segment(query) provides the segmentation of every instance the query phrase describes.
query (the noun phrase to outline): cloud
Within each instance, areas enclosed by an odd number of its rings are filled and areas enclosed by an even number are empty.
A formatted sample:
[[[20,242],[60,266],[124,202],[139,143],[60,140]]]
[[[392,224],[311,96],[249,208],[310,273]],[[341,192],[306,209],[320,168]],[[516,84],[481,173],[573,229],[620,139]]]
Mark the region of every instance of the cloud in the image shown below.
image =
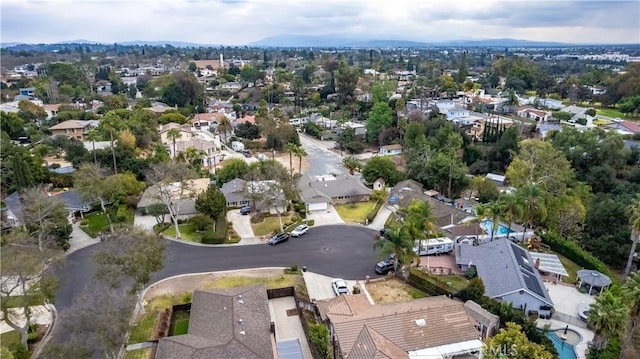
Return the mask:
[[[478,38],[520,38],[534,40],[574,42],[598,42],[619,43],[640,42],[640,7],[638,1],[596,1],[588,0],[526,1],[504,0],[424,0],[234,0],[2,0],[1,5],[1,39],[6,42],[51,42],[84,39],[105,42],[140,40],[158,41],[163,40],[237,45],[255,41],[267,36],[282,34],[320,35],[336,33],[363,37],[392,38],[425,41]]]

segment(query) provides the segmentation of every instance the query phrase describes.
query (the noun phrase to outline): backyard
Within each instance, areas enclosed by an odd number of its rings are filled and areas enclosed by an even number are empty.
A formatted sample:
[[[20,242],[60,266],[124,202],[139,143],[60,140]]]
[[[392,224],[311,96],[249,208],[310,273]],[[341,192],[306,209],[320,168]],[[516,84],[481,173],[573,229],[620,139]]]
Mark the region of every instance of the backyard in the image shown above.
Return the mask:
[[[383,281],[371,282],[366,284],[366,288],[376,304],[406,301],[427,297],[425,293],[405,282],[404,282],[397,278],[391,278]]]
[[[347,223],[360,223],[364,224],[367,216],[374,207],[376,202],[370,201],[366,202],[360,202],[354,203],[340,204],[334,205],[335,209],[343,220]]]

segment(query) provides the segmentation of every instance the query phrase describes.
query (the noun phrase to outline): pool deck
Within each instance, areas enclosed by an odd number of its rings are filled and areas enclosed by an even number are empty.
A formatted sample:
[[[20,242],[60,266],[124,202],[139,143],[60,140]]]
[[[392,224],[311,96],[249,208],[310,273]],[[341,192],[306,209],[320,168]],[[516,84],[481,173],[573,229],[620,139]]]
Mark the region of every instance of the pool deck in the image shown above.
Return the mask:
[[[545,328],[548,324],[550,330],[561,330],[567,327],[572,330],[579,333],[581,335],[581,339],[580,343],[575,346],[576,355],[578,359],[586,359],[586,352],[588,348],[588,343],[593,340],[594,334],[591,330],[583,328],[570,324],[569,324],[553,319],[548,320],[544,319],[537,319],[536,323],[539,328]]]

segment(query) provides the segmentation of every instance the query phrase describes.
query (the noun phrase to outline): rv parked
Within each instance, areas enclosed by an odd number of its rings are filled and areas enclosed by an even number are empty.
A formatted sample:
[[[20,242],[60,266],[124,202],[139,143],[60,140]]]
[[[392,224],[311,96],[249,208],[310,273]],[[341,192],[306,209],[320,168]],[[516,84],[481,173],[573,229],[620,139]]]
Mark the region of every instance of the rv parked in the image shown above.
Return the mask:
[[[237,152],[243,152],[245,148],[243,143],[238,141],[233,141],[232,144],[232,149]]]
[[[448,254],[452,252],[454,247],[454,242],[450,239],[446,237],[440,238],[434,238],[416,241],[415,240],[413,251],[417,254],[421,256],[433,255]]]

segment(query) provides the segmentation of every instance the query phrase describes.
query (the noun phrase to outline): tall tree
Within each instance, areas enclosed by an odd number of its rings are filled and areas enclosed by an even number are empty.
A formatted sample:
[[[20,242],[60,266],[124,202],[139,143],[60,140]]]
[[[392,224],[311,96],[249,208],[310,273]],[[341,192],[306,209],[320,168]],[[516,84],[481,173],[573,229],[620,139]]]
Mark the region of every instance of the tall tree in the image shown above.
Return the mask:
[[[342,160],[342,165],[349,170],[350,175],[354,175],[355,171],[359,169],[362,165],[358,159],[353,156],[348,156]]]
[[[112,220],[106,208],[106,204],[109,203],[109,194],[110,188],[105,187],[105,171],[101,168],[99,166],[86,164],[82,166],[79,170],[74,173],[74,187],[82,194],[83,198],[91,201],[96,200],[100,201],[100,206],[108,221],[110,230],[113,234],[113,225]]]
[[[517,189],[516,194],[520,199],[523,207],[522,208],[523,214],[522,218],[525,224],[525,228],[523,234],[523,240],[524,240],[528,227],[533,229],[535,224],[542,222],[546,219],[548,212],[545,202],[545,192],[535,185],[529,185]]]
[[[640,239],[640,194],[637,194],[628,208],[629,222],[631,229],[631,237],[630,239],[632,243],[628,259],[625,268],[624,273],[624,277],[627,278],[630,274],[637,246]]]
[[[418,241],[419,249],[419,253],[422,249],[422,239],[436,238],[439,234],[433,215],[432,209],[428,202],[420,201],[414,199],[409,207],[404,212],[404,221],[403,226],[414,241]],[[416,266],[420,266],[420,258],[418,254],[417,257]]]
[[[507,357],[521,359],[552,359],[554,355],[545,350],[544,346],[531,342],[523,332],[521,326],[512,322],[507,322],[506,328],[502,328],[495,336],[487,340],[483,349],[483,358],[492,359],[499,359]]]
[[[151,165],[147,173],[147,178],[155,188],[152,195],[153,199],[166,205],[171,219],[175,227],[176,237],[180,239],[181,235],[179,227],[178,218],[187,199],[194,198],[197,194],[195,190],[193,180],[196,176],[187,164],[176,162],[171,163],[160,163]]]
[[[459,84],[463,84],[465,82],[468,75],[467,60],[467,53],[468,52],[464,51],[460,60],[460,63],[458,68],[458,72],[456,77],[457,81]]]
[[[46,252],[47,250],[60,248],[67,249],[69,245],[68,241],[71,229],[68,218],[69,213],[60,199],[54,196],[50,196],[40,187],[35,187],[26,190],[20,194],[21,201],[23,205],[23,212],[25,225],[30,237],[36,244],[40,252]]]
[[[629,314],[629,321],[627,325],[627,332],[623,344],[623,348],[620,355],[625,355],[625,350],[629,345],[634,334],[640,327],[640,271],[636,271],[626,278],[626,281],[622,287],[624,300],[630,309]]]
[[[299,174],[302,175],[302,157],[304,157],[308,155],[305,149],[301,146],[296,146],[296,148],[294,154],[299,160]]]
[[[367,137],[368,141],[373,143],[377,141],[379,136],[380,132],[390,126],[391,126],[393,118],[391,109],[388,104],[383,102],[379,102],[374,105],[370,112],[366,123]]]
[[[226,200],[223,194],[219,188],[215,186],[209,186],[206,191],[198,195],[195,202],[195,207],[197,211],[215,219],[226,211]]]
[[[485,219],[490,219],[492,223],[491,232],[491,240],[492,242],[499,226],[499,220],[502,216],[504,212],[502,206],[502,204],[498,201],[494,201],[477,207],[478,217]]]
[[[296,151],[298,146],[296,144],[289,142],[285,147],[285,153],[286,151],[289,155],[290,172],[290,176],[293,177],[293,155]]]
[[[376,249],[380,250],[378,258],[384,258],[394,254],[394,272],[399,276],[402,268],[405,263],[410,263],[412,258],[416,255],[413,251],[413,241],[411,237],[407,232],[405,228],[397,227],[390,229],[386,234],[386,238],[375,241],[373,247]]]
[[[100,132],[96,129],[94,128],[90,130],[85,134],[85,139],[92,142],[92,150],[94,161],[94,165],[98,166],[97,165],[97,160],[96,155],[95,142],[101,139]]]
[[[136,227],[120,226],[109,238],[99,252],[95,254],[94,259],[96,266],[96,279],[106,282],[113,289],[119,288],[124,284],[134,282],[129,289],[129,293],[133,294],[148,284],[153,273],[163,269],[165,256],[164,250],[165,248],[164,241],[155,236]]]
[[[172,154],[172,158],[175,160],[177,157],[177,153],[176,140],[182,137],[182,133],[178,130],[174,128],[168,130],[166,135],[168,139],[172,141],[173,150]]]
[[[499,201],[503,210],[501,214],[503,219],[508,222],[508,233],[512,232],[511,231],[511,226],[513,222],[522,217],[523,213],[523,205],[520,198],[514,194],[510,193],[499,197]]]
[[[223,135],[224,141],[225,146],[227,142],[227,135],[233,131],[233,128],[231,123],[229,119],[225,116],[225,117],[220,118],[217,130],[219,134]]]
[[[608,340],[617,337],[625,331],[629,313],[629,309],[625,304],[622,297],[611,290],[607,290],[597,296],[595,302],[591,305],[588,318],[588,322],[595,330],[594,345],[595,349],[603,349],[607,344]]]
[[[112,154],[114,173],[118,173],[117,166],[116,156],[115,149],[115,136],[118,131],[122,128],[123,124],[123,119],[118,115],[116,111],[109,111],[104,117],[101,121],[100,124],[104,129],[108,131],[110,138],[110,145]]]

